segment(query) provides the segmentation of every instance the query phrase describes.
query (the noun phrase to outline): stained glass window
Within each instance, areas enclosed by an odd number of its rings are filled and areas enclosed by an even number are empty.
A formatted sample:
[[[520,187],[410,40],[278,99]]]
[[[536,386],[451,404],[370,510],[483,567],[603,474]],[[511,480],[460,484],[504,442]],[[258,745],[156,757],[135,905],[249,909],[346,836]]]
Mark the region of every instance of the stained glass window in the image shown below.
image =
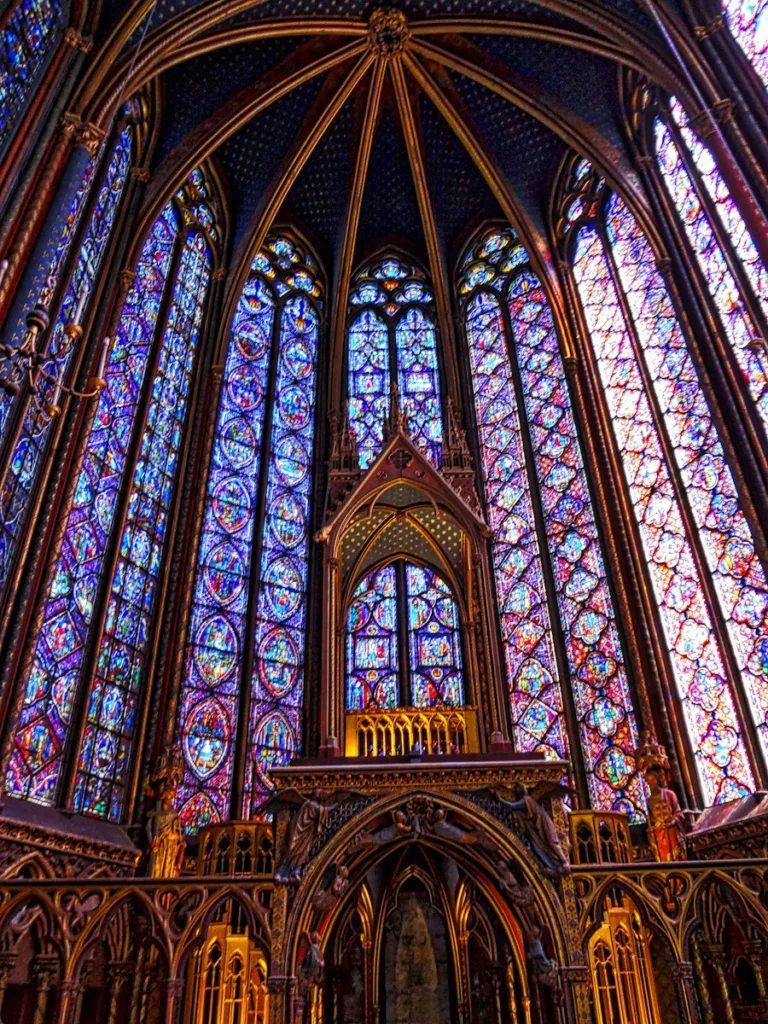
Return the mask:
[[[434,569],[400,561],[370,571],[357,585],[347,615],[346,659],[348,711],[406,705],[419,708],[464,705],[464,691],[459,610],[451,588]],[[401,651],[408,653],[407,662],[401,661]]]
[[[4,147],[38,81],[52,51],[61,34],[64,23],[64,6],[61,0],[17,0],[8,13],[1,28],[0,57],[0,151]]]
[[[587,187],[592,197],[581,205],[606,212],[578,229],[572,263],[643,547],[681,705],[705,800],[713,804],[749,793],[755,784],[743,740],[732,689],[708,597],[708,582],[719,601],[742,680],[755,708],[757,724],[765,736],[765,695],[761,692],[760,663],[768,591],[717,433],[670,297],[649,244],[627,207],[595,177]],[[688,507],[709,572],[709,581],[703,580],[685,518]],[[684,489],[681,495],[665,452],[671,451]],[[633,319],[624,319],[619,287]]]
[[[565,719],[563,684],[569,687],[580,735],[569,740],[580,743],[593,807],[626,811],[635,820],[642,816],[645,800],[635,763],[637,733],[627,676],[579,439],[552,315],[541,286],[510,229],[488,233],[468,255],[459,289],[463,298],[488,517],[493,534],[492,550],[515,741],[519,749],[567,758],[570,746]],[[562,629],[569,676],[562,680],[554,648],[553,617]],[[545,577],[550,572],[558,607],[548,605]],[[547,552],[540,551],[537,515],[547,539]]]
[[[105,253],[130,166],[133,129],[129,124],[118,137],[77,256],[77,260],[58,313],[53,321],[48,348],[48,359],[41,369],[52,377],[66,374],[75,346],[65,330],[79,309],[81,317],[87,308],[99,268]],[[0,587],[6,582],[17,540],[24,526],[24,514],[34,485],[51,424],[50,418],[40,413],[36,406],[30,405],[12,452],[0,495]],[[77,192],[59,244],[50,276],[55,280],[80,218],[93,176],[91,163]],[[40,404],[52,399],[52,386],[44,382],[41,387]],[[6,411],[11,404],[6,400]]]
[[[181,442],[183,437],[187,401],[210,278],[211,258],[204,235],[191,233],[181,254],[169,316],[131,490],[130,499],[118,549],[118,557],[107,605],[105,625],[98,650],[95,674],[87,700],[86,719],[74,796],[75,810],[119,821],[139,706],[140,687],[144,677],[152,617]]]
[[[399,659],[396,572],[393,564],[369,573],[358,585],[347,616],[347,708],[351,710],[363,710],[370,707],[397,707],[399,702]]]
[[[382,446],[385,421],[390,412],[392,382],[397,381],[400,406],[414,442],[434,463],[440,464],[442,451],[442,414],[436,327],[434,323],[434,300],[421,271],[391,256],[356,274],[350,299],[350,325],[348,333],[348,387],[350,427],[357,443],[360,465],[364,469],[370,465]]]
[[[372,309],[364,309],[350,325],[348,340],[349,382],[349,420],[356,440],[360,467],[364,470],[371,464],[382,445],[384,433],[384,425],[389,412],[390,377],[389,368],[389,345],[387,324]]]
[[[188,832],[229,815],[233,781],[240,772],[246,793],[246,815],[261,801],[268,790],[267,771],[271,764],[285,762],[300,746],[306,613],[306,595],[320,290],[314,261],[288,238],[271,238],[254,260],[232,323],[207,488],[207,498],[199,552],[178,726],[184,754],[184,774],[178,798],[182,822]],[[249,719],[247,764],[235,765],[235,739],[241,715]],[[263,503],[266,512],[262,534],[259,529],[257,509]],[[253,665],[245,658],[253,628]],[[274,402],[267,393],[271,372],[274,378]],[[249,623],[249,607],[255,608],[255,623]],[[266,481],[261,470],[266,457]]]
[[[75,789],[75,808],[98,816],[119,817],[128,764],[155,588],[159,568],[201,318],[210,272],[210,255],[204,236],[189,229],[179,257],[174,259],[182,222],[174,203],[169,203],[153,224],[136,265],[136,277],[124,303],[106,370],[106,385],[98,399],[58,556],[53,567],[6,782],[7,791],[43,803],[55,803],[66,750],[76,739],[80,724],[84,741],[74,755],[79,768]],[[116,527],[132,435],[152,349],[158,349],[157,365],[118,549],[90,694],[80,692],[89,662],[89,635],[99,624],[96,612],[110,537]],[[173,287],[166,324],[160,336],[158,317],[172,279]]]
[[[458,706],[464,703],[460,630],[458,610],[450,588],[433,569],[408,565],[405,570],[408,604],[408,632],[411,684],[411,700],[414,707],[428,707],[446,705]]]
[[[301,711],[303,698],[306,615],[306,599],[318,333],[318,314],[305,296],[299,295],[286,302],[281,318],[264,530],[256,621],[249,739],[250,771],[246,779],[246,793],[250,795],[251,811],[269,789],[266,774],[272,765],[286,763],[299,748],[301,740]]]
[[[756,247],[709,150],[691,131],[681,105],[674,98],[670,104],[671,122],[656,117],[654,130],[659,169],[699,265],[728,340],[764,424],[768,427],[768,354],[761,339],[761,331],[753,321],[745,299],[746,291],[751,290],[764,318],[768,319],[768,273],[760,258]],[[687,161],[693,165],[704,190],[699,189]],[[725,248],[717,233],[727,240]]]
[[[768,17],[766,0],[723,0],[723,6],[731,33],[748,58],[763,82],[768,86],[768,45],[767,22]]]
[[[126,298],[106,372],[107,386],[99,397],[60,552],[53,574],[18,727],[6,783],[8,792],[44,803],[53,803],[63,747],[70,727],[93,611],[93,600],[103,566],[106,545],[113,524],[133,421],[155,331],[160,302],[170,266],[178,226],[176,212],[169,204],[154,223],[136,266],[136,279]]]

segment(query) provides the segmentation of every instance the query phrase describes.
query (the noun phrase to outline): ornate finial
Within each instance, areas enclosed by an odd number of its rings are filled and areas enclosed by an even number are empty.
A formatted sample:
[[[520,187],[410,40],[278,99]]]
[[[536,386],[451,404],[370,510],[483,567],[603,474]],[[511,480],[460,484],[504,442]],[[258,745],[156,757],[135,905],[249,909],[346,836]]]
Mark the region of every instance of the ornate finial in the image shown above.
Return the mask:
[[[405,14],[396,8],[377,8],[372,11],[369,20],[368,39],[371,50],[377,55],[386,59],[390,59],[404,51],[410,37],[410,32]]]
[[[641,735],[640,744],[637,749],[637,761],[638,767],[643,774],[650,768],[661,768],[666,773],[669,769],[669,760],[664,746],[658,743],[654,734],[645,730]]]
[[[154,792],[160,800],[170,789],[174,791],[178,788],[183,776],[183,755],[180,747],[167,747],[156,763],[151,779]]]
[[[389,414],[385,429],[385,439],[389,439],[399,430],[403,432],[406,436],[410,436],[409,426],[405,414],[400,405],[399,394],[399,388],[396,381],[391,385]]]

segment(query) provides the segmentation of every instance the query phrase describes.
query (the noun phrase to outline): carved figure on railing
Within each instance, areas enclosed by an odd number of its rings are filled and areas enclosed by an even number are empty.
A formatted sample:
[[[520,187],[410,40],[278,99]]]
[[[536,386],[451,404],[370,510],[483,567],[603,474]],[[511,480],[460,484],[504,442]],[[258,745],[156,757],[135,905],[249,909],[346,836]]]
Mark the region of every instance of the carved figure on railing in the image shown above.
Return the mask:
[[[300,969],[298,981],[299,992],[303,997],[312,989],[321,983],[325,964],[320,945],[321,937],[317,930],[310,933],[305,932],[304,936],[308,947]]]
[[[321,913],[326,913],[334,907],[347,891],[349,887],[349,869],[344,865],[336,865],[336,877],[329,888],[318,890],[312,900],[313,909]]]
[[[559,975],[557,961],[547,956],[541,941],[542,929],[534,924],[529,931],[529,940],[528,957],[531,963],[532,973],[535,980],[551,989],[557,989],[559,985]]]
[[[650,845],[656,859],[663,862],[687,859],[686,824],[676,793],[668,787],[667,776],[669,762],[665,749],[648,733],[643,733],[638,751],[638,765],[649,788],[647,827]]]
[[[289,789],[280,793],[275,801],[270,801],[269,805],[291,803],[300,805],[291,820],[286,836],[281,862],[275,873],[275,880],[279,882],[298,881],[309,859],[314,842],[327,823],[330,812],[352,794],[352,790],[335,790],[330,792],[317,788],[308,799],[295,790]]]
[[[173,807],[177,789],[182,777],[182,756],[180,750],[168,748],[163,755],[151,779],[152,787],[156,800],[154,808],[148,815],[146,829],[149,846],[148,874],[157,878],[174,878],[179,876],[185,852],[185,841],[179,814]]]
[[[552,819],[539,802],[531,796],[523,783],[516,783],[513,789],[514,799],[510,800],[499,790],[494,791],[494,795],[506,806],[512,810],[522,812],[524,816],[524,832],[534,852],[544,867],[545,873],[552,877],[560,877],[570,872],[570,863],[562,848]]]
[[[521,886],[505,860],[501,859],[496,865],[497,883],[500,890],[509,900],[512,904],[520,908],[530,908],[534,902],[534,894],[530,886]]]
[[[686,822],[681,810],[676,793],[667,786],[665,770],[657,765],[644,771],[644,777],[649,787],[650,792],[648,804],[648,833],[651,847],[657,860],[662,861],[687,860]]]

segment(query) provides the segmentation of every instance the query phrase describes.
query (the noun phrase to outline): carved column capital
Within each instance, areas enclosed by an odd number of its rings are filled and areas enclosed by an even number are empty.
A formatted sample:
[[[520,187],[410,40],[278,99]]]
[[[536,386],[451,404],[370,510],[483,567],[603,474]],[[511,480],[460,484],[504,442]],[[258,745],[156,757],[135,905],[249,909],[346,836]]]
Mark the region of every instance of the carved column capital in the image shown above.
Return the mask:
[[[93,40],[85,37],[74,28],[70,26],[66,30],[63,37],[63,42],[69,46],[84,53],[90,52],[93,47]]]
[[[693,980],[694,972],[693,963],[684,961],[673,964],[671,970],[672,977],[674,981],[682,981],[687,982]]]
[[[130,178],[141,183],[145,183],[149,182],[151,175],[148,169],[143,167],[135,166],[130,168]]]
[[[654,160],[649,154],[640,154],[635,159],[637,166],[642,170],[649,170],[653,165]]]
[[[213,281],[220,281],[225,280],[227,273],[227,268],[223,267],[220,267],[213,271],[212,276]]]
[[[86,149],[90,157],[95,156],[104,137],[105,133],[103,129],[90,122],[83,122],[77,114],[66,112],[62,118],[65,133],[72,141],[74,145],[81,145]]]
[[[720,31],[725,27],[725,18],[722,13],[703,25],[694,26],[694,35],[699,40],[703,40],[708,38]]]

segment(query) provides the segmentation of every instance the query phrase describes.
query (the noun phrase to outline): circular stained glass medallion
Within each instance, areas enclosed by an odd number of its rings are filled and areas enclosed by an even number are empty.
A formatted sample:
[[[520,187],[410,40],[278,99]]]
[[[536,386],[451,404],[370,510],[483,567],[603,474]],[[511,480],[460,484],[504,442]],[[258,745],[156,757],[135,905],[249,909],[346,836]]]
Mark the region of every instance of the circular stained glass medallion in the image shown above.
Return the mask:
[[[306,532],[306,524],[305,515],[302,505],[290,492],[286,492],[276,498],[268,510],[268,521],[274,535],[281,545],[289,549],[297,547],[304,537]]]
[[[223,529],[230,533],[234,533],[244,526],[250,516],[251,500],[245,485],[235,477],[230,477],[217,485],[214,491],[213,502],[214,515]]]
[[[304,379],[312,372],[313,364],[313,358],[311,350],[302,337],[293,337],[286,344],[283,351],[283,357],[289,369],[297,379]]]
[[[226,712],[222,704],[214,698],[207,698],[193,707],[187,716],[184,725],[184,752],[189,766],[198,778],[203,779],[210,777],[220,765],[225,755],[230,735],[230,727]]]
[[[278,406],[283,420],[290,429],[301,430],[309,423],[311,408],[308,398],[303,388],[294,385],[282,391],[278,396]]]
[[[243,468],[253,461],[257,445],[256,433],[243,417],[236,417],[228,422],[221,434],[221,446],[223,454],[232,468],[237,469]]]
[[[205,681],[213,687],[220,685],[231,673],[237,661],[239,650],[237,636],[226,616],[215,614],[207,618],[198,629],[195,639],[194,659],[199,672]]]
[[[283,481],[289,486],[294,487],[303,481],[307,474],[309,462],[307,452],[304,446],[297,438],[289,437],[280,441],[274,452],[275,463],[279,474]]]
[[[256,408],[262,402],[263,390],[258,368],[245,364],[236,368],[228,377],[227,384],[229,394],[233,403],[244,410],[250,410]]]
[[[231,542],[225,541],[213,550],[208,557],[205,567],[204,575],[207,588],[212,597],[222,605],[228,605],[239,595],[244,584],[244,567],[239,553]]]
[[[299,674],[298,668],[300,659],[299,651],[291,633],[285,627],[279,627],[270,631],[260,644],[258,652],[258,672],[263,685],[274,697],[281,697],[296,684]]]
[[[301,573],[289,558],[284,557],[275,559],[270,565],[265,576],[267,598],[276,617],[280,620],[285,620],[293,614],[301,601],[303,594],[303,579]]]

